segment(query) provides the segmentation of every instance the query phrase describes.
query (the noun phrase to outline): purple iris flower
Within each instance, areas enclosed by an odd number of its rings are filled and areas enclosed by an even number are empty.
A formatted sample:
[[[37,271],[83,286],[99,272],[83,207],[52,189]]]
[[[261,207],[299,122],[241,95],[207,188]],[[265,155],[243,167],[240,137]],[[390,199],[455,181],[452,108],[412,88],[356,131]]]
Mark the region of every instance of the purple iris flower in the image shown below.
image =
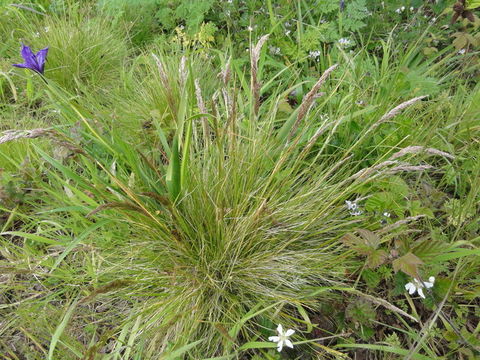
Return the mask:
[[[39,73],[42,74],[44,73],[44,67],[47,56],[48,51],[48,47],[42,49],[35,54],[32,51],[29,46],[22,44],[21,54],[24,60],[24,64],[13,64],[13,66],[20,68],[25,68],[30,69]]]

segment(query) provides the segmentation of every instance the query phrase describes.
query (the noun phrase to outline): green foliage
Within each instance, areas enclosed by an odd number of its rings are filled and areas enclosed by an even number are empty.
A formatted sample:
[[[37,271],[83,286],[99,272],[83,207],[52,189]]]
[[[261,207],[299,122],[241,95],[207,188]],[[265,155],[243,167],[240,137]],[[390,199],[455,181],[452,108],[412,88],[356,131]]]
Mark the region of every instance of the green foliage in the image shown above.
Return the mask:
[[[461,20],[449,26],[452,2],[347,0],[342,12],[337,1],[272,1],[102,0],[83,3],[65,0],[0,4],[0,113],[2,117],[0,151],[0,353],[9,358],[188,359],[354,357],[393,359],[413,351],[412,359],[474,358],[479,330],[470,326],[480,315],[473,305],[479,294],[478,258],[480,181],[478,116],[480,97],[475,78],[478,74],[478,23]],[[21,40],[35,49],[50,45],[45,78],[10,66],[21,61],[18,51]],[[271,34],[259,57],[257,79],[260,83],[259,113],[255,115],[250,75],[250,53],[244,50],[266,33]],[[302,103],[322,72],[334,63],[340,64],[320,90],[291,138],[286,133],[299,114]],[[293,349],[279,354],[268,340],[278,323],[296,330]],[[419,277],[426,280],[433,275],[436,281],[424,298],[406,295],[405,285]],[[49,128],[48,137],[9,140],[5,130]],[[379,120],[394,107],[418,95],[430,95],[385,121]],[[354,216],[344,204],[356,199],[361,212]]]
[[[355,0],[348,3],[345,10],[345,15],[342,19],[342,23],[341,24],[344,30],[354,32],[358,31],[365,27],[366,23],[363,20],[369,16],[369,12],[366,6],[366,0]]]

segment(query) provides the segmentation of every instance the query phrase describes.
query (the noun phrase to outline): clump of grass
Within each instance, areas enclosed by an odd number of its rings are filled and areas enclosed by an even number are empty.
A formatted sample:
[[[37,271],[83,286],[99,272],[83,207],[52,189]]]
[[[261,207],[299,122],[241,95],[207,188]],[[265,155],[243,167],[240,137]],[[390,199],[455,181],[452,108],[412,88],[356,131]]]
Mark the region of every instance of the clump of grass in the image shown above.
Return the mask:
[[[35,50],[49,46],[47,76],[69,92],[78,93],[83,88],[89,87],[99,90],[106,88],[112,88],[119,80],[119,74],[128,52],[127,42],[125,38],[125,33],[120,30],[111,19],[103,17],[93,17],[88,7],[72,6],[65,9],[67,13],[59,15],[47,10],[42,16],[25,10],[17,9],[9,11],[17,30],[8,34],[8,38],[18,44],[22,42],[32,46]],[[11,47],[11,57],[17,56],[15,47]]]
[[[312,109],[311,104],[301,106],[286,119],[278,118],[278,106],[284,94],[280,91],[259,103],[261,77],[252,80],[253,87],[232,89],[226,80],[218,83],[218,89],[210,102],[202,98],[200,75],[181,62],[171,71],[181,75],[170,77],[161,59],[156,58],[156,66],[166,101],[163,107],[170,117],[173,130],[169,134],[159,122],[141,144],[129,143],[122,128],[97,127],[54,86],[50,87],[70,125],[79,121],[83,124],[82,136],[71,140],[71,148],[78,147],[81,151],[62,162],[37,149],[49,172],[49,182],[41,185],[54,210],[67,215],[58,219],[64,229],[87,229],[55,256],[55,262],[43,263],[69,293],[69,299],[82,299],[73,314],[85,313],[104,323],[120,322],[123,328],[137,327],[130,352],[141,351],[146,358],[186,346],[197,340],[202,340],[189,353],[195,358],[211,355],[228,355],[248,339],[257,336],[259,323],[273,330],[275,322],[289,323],[299,316],[299,307],[315,310],[318,306],[318,297],[306,296],[319,287],[334,288],[346,283],[344,275],[351,265],[351,252],[346,252],[340,238],[360,223],[349,215],[343,201],[352,197],[359,187],[370,180],[369,176],[355,177],[362,165],[348,161],[356,143],[333,154],[323,153],[338,128],[333,122],[318,136],[318,124],[310,120],[320,109]],[[93,352],[107,347],[106,328],[99,328]],[[100,258],[92,270],[83,274],[79,273],[90,255]],[[233,331],[245,315],[261,307],[261,314]],[[382,172],[374,174],[376,178],[395,170],[392,163],[382,165]],[[101,304],[109,313],[92,314],[92,304]],[[54,226],[46,229],[41,237],[47,244]],[[366,128],[358,141],[365,141],[371,133]],[[66,271],[75,273],[80,277],[62,276]],[[40,240],[25,233],[15,235]],[[58,246],[70,236],[64,233]],[[325,82],[333,67],[320,80]],[[61,325],[67,333],[73,329]],[[121,327],[112,332],[119,335]],[[322,141],[321,147],[312,145]]]

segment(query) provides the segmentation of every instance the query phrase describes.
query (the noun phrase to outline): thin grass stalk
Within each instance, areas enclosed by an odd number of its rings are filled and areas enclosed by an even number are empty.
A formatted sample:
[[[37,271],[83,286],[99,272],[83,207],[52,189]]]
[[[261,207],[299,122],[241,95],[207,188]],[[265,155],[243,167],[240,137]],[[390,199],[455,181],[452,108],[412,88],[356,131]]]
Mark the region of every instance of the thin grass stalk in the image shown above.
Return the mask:
[[[391,110],[382,116],[378,121],[371,125],[353,145],[345,152],[345,156],[353,151],[366,137],[368,135],[380,125],[388,121],[398,115],[401,111],[410,106],[427,97],[428,96],[419,96],[421,97],[416,97],[402,103]]]
[[[10,130],[4,131],[2,136],[0,136],[0,144],[11,141],[23,138],[36,138],[41,137],[50,136],[57,133],[53,129],[49,128],[38,128],[30,130]]]
[[[152,53],[153,54],[151,54],[155,61],[157,65],[158,70],[160,77],[161,82],[164,88],[164,92],[166,96],[168,104],[172,113],[173,114],[177,114],[177,108],[175,99],[173,97],[173,91],[169,80],[168,75],[163,64],[159,58],[158,57],[158,56]]]
[[[206,115],[207,111],[202,95],[200,84],[198,79],[195,79],[194,84],[195,88],[195,92],[197,100],[197,104],[199,108],[200,111]],[[208,119],[204,116],[201,117],[201,118],[203,133],[205,147],[208,147],[209,143],[210,136],[210,132],[208,123]]]
[[[298,128],[301,122],[304,118],[310,109],[313,104],[314,100],[318,97],[320,88],[323,84],[328,78],[331,72],[337,68],[339,64],[334,64],[325,71],[310,91],[305,97],[300,105],[298,113],[297,118],[290,131],[288,138],[289,140],[294,135]]]
[[[268,40],[269,35],[263,35],[260,39],[256,45],[251,49],[251,86],[253,106],[253,110],[254,116],[258,115],[260,104],[260,84],[258,80],[258,63],[260,55],[261,50],[264,44]]]

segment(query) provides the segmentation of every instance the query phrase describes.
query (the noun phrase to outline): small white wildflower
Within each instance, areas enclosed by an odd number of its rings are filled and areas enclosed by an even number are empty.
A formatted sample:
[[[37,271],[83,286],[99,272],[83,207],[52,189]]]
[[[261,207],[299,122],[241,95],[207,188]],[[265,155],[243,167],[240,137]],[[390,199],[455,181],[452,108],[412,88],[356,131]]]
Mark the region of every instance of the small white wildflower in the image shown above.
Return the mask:
[[[419,296],[425,299],[425,296],[423,292],[423,288],[432,288],[434,285],[435,279],[436,278],[432,276],[428,278],[429,282],[422,282],[414,278],[412,283],[411,281],[405,285],[405,289],[409,292],[410,295],[412,295],[416,292],[417,292]]]
[[[398,14],[400,14],[402,12],[400,8],[398,8],[394,11]]]
[[[362,212],[359,208],[358,203],[357,205],[356,201],[347,201],[349,200],[345,201],[347,208],[352,216],[358,216],[362,214]]]
[[[389,218],[390,218],[391,214],[389,212],[385,211],[384,213],[383,211],[383,216]]]
[[[279,47],[269,46],[269,50],[270,54],[275,55],[280,55],[281,53],[281,49]]]
[[[346,47],[351,45],[352,43],[350,39],[346,38],[340,38],[338,41],[339,45],[343,46],[341,47]]]
[[[49,32],[50,28],[51,27],[47,26],[45,28],[44,26],[44,31],[47,32]]]
[[[462,49],[458,51],[457,54],[462,55],[466,53],[466,49]]]
[[[35,32],[34,35],[34,37],[38,37],[36,38],[40,37],[40,33],[39,32]]]
[[[413,12],[415,10],[414,7],[410,7],[410,11]]]
[[[252,26],[248,26],[247,29],[250,33],[251,32],[253,31],[253,27]]]
[[[316,60],[317,59],[321,56],[321,51],[317,50],[313,51],[309,51],[309,55],[307,55],[311,58]]]
[[[402,12],[405,11],[405,6],[402,6],[401,9]]]
[[[280,353],[282,350],[284,345],[288,347],[293,348],[293,344],[288,338],[295,333],[295,331],[291,329],[289,329],[284,332],[281,324],[279,324],[277,328],[278,336],[270,336],[267,340],[278,343],[277,344],[277,349]]]
[[[292,30],[287,30],[289,29],[285,30],[285,35],[288,36],[290,35],[291,31]]]
[[[434,17],[430,20],[430,24],[434,24],[436,22],[437,18],[435,17]]]

